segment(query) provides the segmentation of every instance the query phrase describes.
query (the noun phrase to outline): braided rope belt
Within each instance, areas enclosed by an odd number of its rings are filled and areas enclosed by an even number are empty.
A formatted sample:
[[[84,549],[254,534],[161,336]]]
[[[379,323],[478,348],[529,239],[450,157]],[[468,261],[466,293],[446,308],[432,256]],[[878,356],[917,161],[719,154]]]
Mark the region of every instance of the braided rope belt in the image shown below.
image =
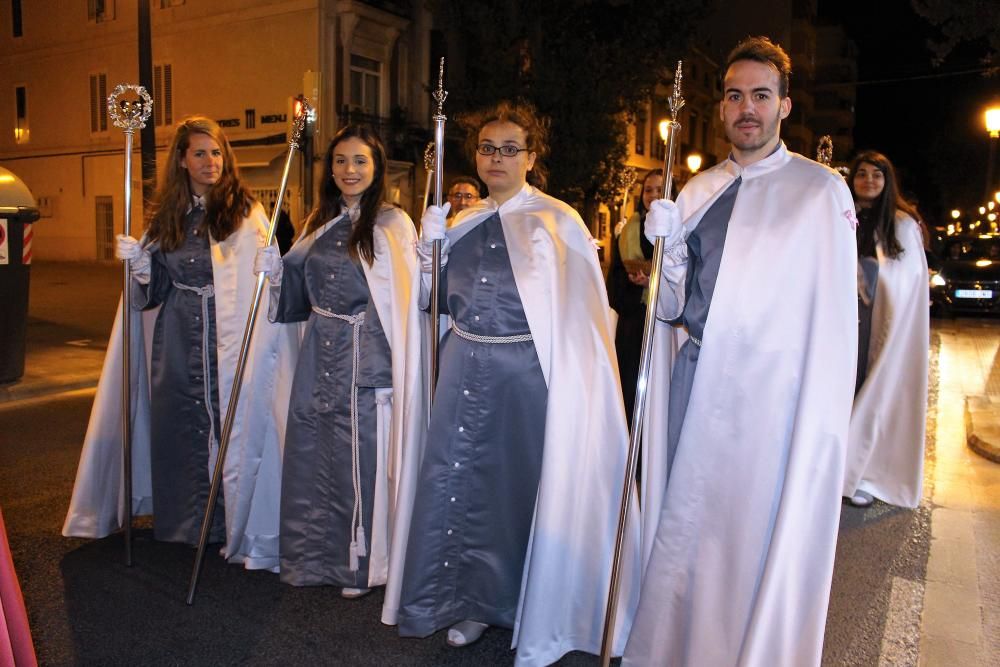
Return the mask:
[[[340,320],[352,326],[352,373],[350,413],[351,417],[352,477],[354,497],[351,525],[352,540],[350,546],[349,569],[356,572],[359,568],[359,558],[367,555],[365,530],[363,524],[361,480],[360,472],[358,406],[358,381],[360,357],[360,333],[365,320],[365,312],[354,315],[339,314],[314,305],[311,311],[323,317]]]
[[[531,333],[517,335],[505,336],[488,336],[476,334],[462,330],[452,321],[452,329],[459,337],[473,342],[491,344],[504,344],[525,342],[533,340]]]
[[[693,342],[698,348],[702,347],[702,340],[693,336],[692,337],[689,333],[689,340]]]
[[[208,445],[210,457],[215,444],[215,431],[214,414],[211,401],[211,374],[209,348],[210,342],[209,301],[214,295],[214,285],[210,284],[203,287],[194,287],[172,280],[174,286],[180,290],[190,292],[200,297],[201,301],[202,339],[201,347],[203,391],[204,395],[203,402],[209,421],[209,430]]]

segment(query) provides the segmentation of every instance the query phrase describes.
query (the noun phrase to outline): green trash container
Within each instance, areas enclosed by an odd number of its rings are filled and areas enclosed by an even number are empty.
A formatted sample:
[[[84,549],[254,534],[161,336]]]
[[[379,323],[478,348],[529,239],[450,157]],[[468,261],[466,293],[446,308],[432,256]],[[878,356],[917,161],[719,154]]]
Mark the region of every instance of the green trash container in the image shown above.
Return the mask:
[[[39,217],[39,212],[32,194],[23,181],[7,169],[0,167],[0,383],[9,383],[17,380],[24,374],[26,334],[30,277],[30,251],[25,253],[25,240],[30,238],[31,226]]]

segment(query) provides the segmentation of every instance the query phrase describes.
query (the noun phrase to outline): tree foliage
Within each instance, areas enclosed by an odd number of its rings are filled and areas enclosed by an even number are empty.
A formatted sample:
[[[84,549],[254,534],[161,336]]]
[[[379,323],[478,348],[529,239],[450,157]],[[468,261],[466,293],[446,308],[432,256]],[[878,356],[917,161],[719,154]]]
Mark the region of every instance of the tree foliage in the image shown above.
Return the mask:
[[[454,111],[472,110],[505,98],[530,100],[551,122],[549,167],[551,173],[548,191],[580,208],[616,196],[616,182],[628,156],[628,117],[648,99],[657,83],[668,78],[678,58],[682,57],[696,23],[705,9],[702,0],[543,0],[438,0],[432,6],[465,72],[460,82],[450,83],[449,107]]]
[[[938,28],[941,33],[941,40],[932,40],[929,46],[935,54],[937,62],[942,62],[958,44],[969,42],[983,42],[990,51],[989,57],[995,65],[1000,52],[1000,3],[996,0],[912,0],[912,4],[916,12]]]

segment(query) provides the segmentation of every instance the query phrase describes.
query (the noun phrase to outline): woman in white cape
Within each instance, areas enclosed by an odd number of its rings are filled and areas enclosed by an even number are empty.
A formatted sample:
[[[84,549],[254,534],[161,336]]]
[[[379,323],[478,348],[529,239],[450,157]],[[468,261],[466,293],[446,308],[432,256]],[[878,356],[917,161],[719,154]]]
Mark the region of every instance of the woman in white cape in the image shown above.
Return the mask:
[[[131,352],[133,440],[133,513],[153,514],[155,539],[196,544],[204,514],[211,475],[234,378],[240,346],[255,289],[252,267],[256,251],[267,239],[267,218],[240,181],[232,149],[218,125],[205,117],[191,117],[179,123],[143,243],[125,235],[117,238],[117,256],[132,260],[133,302],[127,310],[133,319]],[[260,363],[250,360],[225,462],[223,494],[210,537],[214,541],[225,540],[224,555],[251,568],[274,568],[277,564],[277,473],[284,425],[283,412],[273,413],[272,396],[288,393],[288,379],[274,372],[273,357],[291,340],[266,321],[258,320],[255,335]],[[86,435],[72,500],[63,530],[66,536],[100,538],[117,529],[125,521],[121,453],[121,385],[122,341],[119,309]]]
[[[855,397],[848,440],[848,452],[843,494],[856,506],[869,506],[875,497],[897,506],[915,508],[921,499],[927,398],[929,329],[928,273],[919,218],[915,208],[900,195],[893,165],[885,156],[872,150],[860,153],[853,161],[848,181],[858,210],[858,256],[877,257],[879,268],[872,315],[867,374]]]
[[[411,219],[400,209],[386,202],[385,190],[387,159],[380,139],[367,128],[350,124],[339,131],[327,150],[319,205],[307,220],[303,236],[282,259],[274,247],[260,249],[256,270],[268,272],[271,285],[271,320],[284,323],[303,323],[297,359],[282,360],[281,366],[294,372],[282,473],[280,558],[280,580],[293,585],[332,585],[341,587],[343,597],[354,598],[387,581],[390,530],[396,494],[396,476],[405,448],[419,445],[426,423],[422,374],[422,336],[424,317],[417,307],[418,268],[414,248],[416,236]]]
[[[539,183],[546,130],[531,106],[504,102],[467,120],[479,176],[489,187],[490,197],[459,215],[455,225],[445,233],[446,208],[431,207],[422,220],[421,254],[424,285],[429,284],[431,240],[442,238],[445,258],[441,281],[441,312],[450,316],[450,328],[442,337],[439,375],[425,452],[405,462],[400,503],[412,504],[412,522],[399,526],[382,621],[398,625],[402,636],[425,636],[448,627],[448,644],[461,648],[477,640],[489,625],[512,628],[517,665],[545,665],[576,649],[596,653],[600,647],[627,445],[627,436],[606,294],[593,243],[575,210],[528,184]],[[621,651],[637,599],[638,521],[630,521],[615,649]]]

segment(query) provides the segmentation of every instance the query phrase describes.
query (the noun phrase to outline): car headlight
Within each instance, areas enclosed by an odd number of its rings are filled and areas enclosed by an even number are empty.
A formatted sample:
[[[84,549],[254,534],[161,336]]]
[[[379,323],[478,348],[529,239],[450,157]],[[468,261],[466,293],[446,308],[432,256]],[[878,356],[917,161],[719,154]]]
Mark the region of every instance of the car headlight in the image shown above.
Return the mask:
[[[933,286],[942,287],[946,285],[946,281],[940,273],[936,272],[932,272],[930,276],[930,285]]]

